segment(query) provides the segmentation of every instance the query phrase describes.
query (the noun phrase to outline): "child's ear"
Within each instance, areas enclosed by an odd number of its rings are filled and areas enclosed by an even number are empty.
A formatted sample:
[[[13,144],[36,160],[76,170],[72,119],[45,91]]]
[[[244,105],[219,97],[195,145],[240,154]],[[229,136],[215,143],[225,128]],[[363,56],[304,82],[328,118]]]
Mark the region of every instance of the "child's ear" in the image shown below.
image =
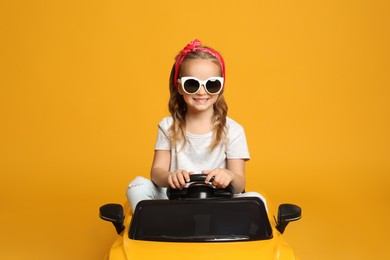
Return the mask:
[[[178,84],[178,88],[177,89],[179,94],[182,95],[184,94],[181,84]]]

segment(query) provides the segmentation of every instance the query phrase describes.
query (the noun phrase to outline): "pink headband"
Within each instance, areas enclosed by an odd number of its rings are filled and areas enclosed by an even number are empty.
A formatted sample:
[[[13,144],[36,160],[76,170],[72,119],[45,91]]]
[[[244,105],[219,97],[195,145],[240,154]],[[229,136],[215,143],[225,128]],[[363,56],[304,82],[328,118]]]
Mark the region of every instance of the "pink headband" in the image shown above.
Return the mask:
[[[180,54],[176,57],[175,66],[174,83],[176,87],[178,87],[178,83],[177,82],[179,71],[181,64],[184,59],[188,54],[188,53],[197,51],[206,52],[212,54],[219,62],[221,66],[222,73],[222,77],[225,78],[225,64],[223,59],[221,55],[216,51],[210,48],[204,47],[202,47],[202,42],[196,39],[192,41],[179,53]]]

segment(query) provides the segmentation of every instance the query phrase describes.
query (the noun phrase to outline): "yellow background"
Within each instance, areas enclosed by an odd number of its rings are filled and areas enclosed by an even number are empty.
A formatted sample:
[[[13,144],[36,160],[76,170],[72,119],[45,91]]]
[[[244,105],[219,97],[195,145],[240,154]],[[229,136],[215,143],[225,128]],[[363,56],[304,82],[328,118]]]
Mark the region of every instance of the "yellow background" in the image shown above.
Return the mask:
[[[197,38],[221,52],[227,63],[226,94],[230,116],[245,127],[252,157],[247,166],[248,190],[263,191],[274,205],[285,202],[295,203],[303,207],[303,219],[287,227],[286,236],[301,259],[384,259],[388,256],[389,208],[390,191],[389,134],[390,9],[389,1],[352,0],[310,1],[219,0],[215,1],[0,1],[0,114],[1,118],[0,161],[1,182],[0,195],[0,259],[102,259],[115,237],[114,227],[98,218],[98,206],[110,202],[124,202],[127,183],[136,175],[148,176],[158,123],[167,114],[168,78],[175,54],[190,40]]]

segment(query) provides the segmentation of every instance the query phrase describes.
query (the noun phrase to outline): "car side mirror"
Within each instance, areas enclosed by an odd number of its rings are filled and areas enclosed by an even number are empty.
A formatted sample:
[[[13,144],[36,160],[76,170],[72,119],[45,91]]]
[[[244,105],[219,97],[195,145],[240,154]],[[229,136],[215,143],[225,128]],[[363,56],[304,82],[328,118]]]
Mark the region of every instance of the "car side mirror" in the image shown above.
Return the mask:
[[[279,204],[277,224],[276,228],[282,235],[284,232],[286,227],[290,222],[298,220],[301,218],[301,209],[299,206],[292,204],[282,204],[280,206]]]
[[[119,235],[125,228],[124,223],[124,210],[122,205],[118,204],[107,204],[100,207],[99,215],[101,219],[111,222],[114,226],[116,230],[116,231]]]

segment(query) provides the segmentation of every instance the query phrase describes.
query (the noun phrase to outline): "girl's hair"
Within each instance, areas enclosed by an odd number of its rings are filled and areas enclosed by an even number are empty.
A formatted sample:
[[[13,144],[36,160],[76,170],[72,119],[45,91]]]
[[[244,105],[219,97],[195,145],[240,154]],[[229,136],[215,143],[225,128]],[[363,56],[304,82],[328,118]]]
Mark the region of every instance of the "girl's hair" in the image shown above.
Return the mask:
[[[169,110],[173,118],[173,123],[170,129],[170,139],[173,146],[175,146],[181,142],[185,147],[186,141],[186,124],[185,117],[187,110],[187,105],[182,95],[179,94],[175,81],[175,65],[174,63],[170,76],[169,88],[170,88]],[[213,114],[212,118],[213,128],[213,139],[209,149],[212,150],[222,142],[226,142],[226,119],[228,108],[223,95],[224,88],[222,90],[213,106]],[[207,59],[217,64],[221,69],[221,75],[222,71],[221,65],[217,58],[210,53],[199,50],[195,50],[187,54],[183,60],[182,64],[191,59]]]

